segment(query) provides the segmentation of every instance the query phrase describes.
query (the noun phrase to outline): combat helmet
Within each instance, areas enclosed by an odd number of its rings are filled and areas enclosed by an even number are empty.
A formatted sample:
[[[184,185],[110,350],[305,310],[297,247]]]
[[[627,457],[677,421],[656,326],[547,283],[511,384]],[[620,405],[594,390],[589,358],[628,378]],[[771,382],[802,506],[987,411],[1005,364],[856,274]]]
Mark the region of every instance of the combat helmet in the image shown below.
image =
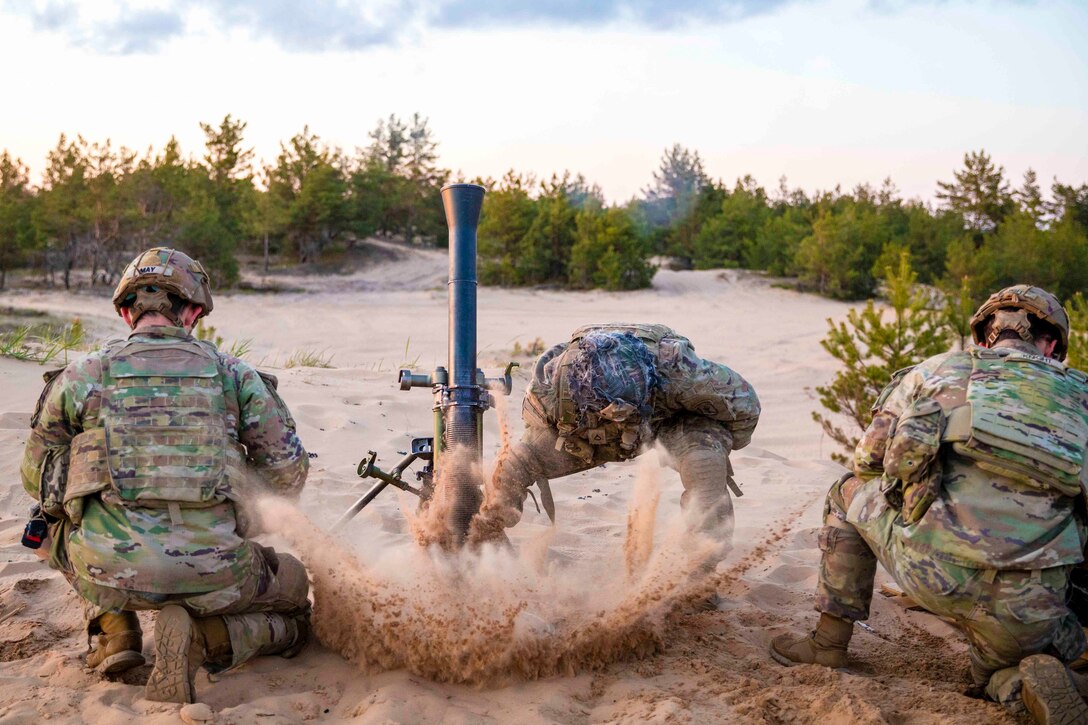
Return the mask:
[[[597,418],[637,425],[647,420],[651,411],[652,395],[659,382],[655,357],[644,342],[629,332],[595,331],[580,339],[565,352],[561,366],[563,382],[581,425],[592,424],[586,419]]]
[[[1024,340],[1031,341],[1029,314],[1054,326],[1059,332],[1059,339],[1054,351],[1054,357],[1060,361],[1065,359],[1069,340],[1069,319],[1066,311],[1056,297],[1042,288],[1022,284],[1005,288],[993,294],[979,307],[970,320],[973,338],[976,343],[991,346],[996,340],[999,333],[1004,330],[1014,330]],[[994,321],[987,336],[987,324],[992,317]]]
[[[146,312],[158,312],[176,324],[181,324],[173,312],[169,294],[201,307],[197,320],[212,312],[213,304],[209,283],[209,276],[201,264],[184,253],[171,248],[157,247],[142,252],[126,267],[113,296],[113,303],[119,315],[123,307],[131,307],[134,321]]]

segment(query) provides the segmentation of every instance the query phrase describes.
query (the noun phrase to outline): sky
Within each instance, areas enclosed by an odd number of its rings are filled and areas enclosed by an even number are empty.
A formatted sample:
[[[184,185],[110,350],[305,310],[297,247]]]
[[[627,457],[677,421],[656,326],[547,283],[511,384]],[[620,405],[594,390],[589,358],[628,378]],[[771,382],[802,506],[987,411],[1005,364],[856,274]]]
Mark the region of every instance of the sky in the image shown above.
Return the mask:
[[[353,153],[382,117],[424,115],[437,140],[441,164],[464,177],[500,177],[509,169],[542,177],[567,170],[583,174],[613,202],[624,202],[648,186],[666,148],[678,143],[699,153],[709,176],[730,183],[748,173],[770,190],[785,176],[790,187],[812,191],[892,180],[905,197],[932,200],[938,180],[950,180],[968,151],[985,149],[1016,186],[1031,167],[1046,190],[1053,181],[1088,183],[1088,3],[1084,0],[437,0],[95,0],[0,0],[0,147],[23,159],[36,179],[61,132],[144,151],[176,136],[185,152],[199,157],[203,143],[200,121],[216,124],[227,114],[247,122],[246,141],[264,162],[273,162],[281,144],[308,125],[323,141]]]

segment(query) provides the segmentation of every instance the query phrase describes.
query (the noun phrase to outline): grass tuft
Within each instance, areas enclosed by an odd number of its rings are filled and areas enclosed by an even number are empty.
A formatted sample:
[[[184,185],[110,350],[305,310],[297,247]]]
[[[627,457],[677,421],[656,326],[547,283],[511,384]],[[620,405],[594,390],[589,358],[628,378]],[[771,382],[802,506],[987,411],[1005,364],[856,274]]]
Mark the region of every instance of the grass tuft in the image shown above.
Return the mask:
[[[69,351],[81,351],[85,340],[85,330],[80,320],[76,319],[72,323],[59,328],[51,325],[22,325],[0,335],[0,357],[4,357],[37,363],[41,365],[63,358],[64,365],[68,363]]]
[[[232,341],[227,345],[223,337],[218,334],[214,326],[204,324],[202,319],[193,329],[193,333],[196,339],[211,342],[220,350],[231,356],[242,359],[252,351],[252,338],[246,338]]]
[[[332,368],[331,362],[333,355],[328,353],[327,350],[320,351],[310,350],[296,350],[286,362],[284,367],[288,369],[298,367],[325,368]]]

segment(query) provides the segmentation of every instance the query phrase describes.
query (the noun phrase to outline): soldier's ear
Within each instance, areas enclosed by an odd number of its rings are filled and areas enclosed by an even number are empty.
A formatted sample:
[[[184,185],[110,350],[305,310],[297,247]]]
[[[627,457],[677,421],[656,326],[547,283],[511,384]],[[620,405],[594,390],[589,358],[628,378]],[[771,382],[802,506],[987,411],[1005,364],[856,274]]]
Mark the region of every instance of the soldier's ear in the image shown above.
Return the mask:
[[[131,307],[121,307],[120,310],[120,314],[123,320],[130,329],[133,327],[132,312]]]
[[[199,316],[202,311],[202,307],[189,303],[184,306],[180,313],[180,320],[187,331],[191,331],[195,324]]]

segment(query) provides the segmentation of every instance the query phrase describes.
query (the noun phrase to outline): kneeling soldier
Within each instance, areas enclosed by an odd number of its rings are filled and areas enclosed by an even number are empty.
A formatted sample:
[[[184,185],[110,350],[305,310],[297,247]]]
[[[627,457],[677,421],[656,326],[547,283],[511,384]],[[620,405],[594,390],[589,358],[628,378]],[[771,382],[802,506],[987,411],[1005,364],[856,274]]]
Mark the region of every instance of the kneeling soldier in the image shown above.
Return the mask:
[[[145,691],[148,700],[194,702],[193,677],[198,666],[219,672],[260,654],[294,655],[306,643],[309,627],[308,577],[300,561],[248,540],[244,508],[261,492],[297,498],[305,482],[308,461],[289,412],[275,391],[275,380],[190,334],[196,321],[213,310],[208,277],[200,263],[175,250],[158,248],[140,254],[125,271],[113,298],[115,308],[133,332],[49,375],[35,413],[21,471],[24,486],[50,522],[49,559],[87,603],[89,635],[99,635],[87,665],[103,673],[117,673],[144,663],[137,610],[158,610],[154,667]]]
[[[1018,284],[992,295],[970,320],[976,347],[933,357],[894,379],[877,400],[874,417],[854,453],[855,476],[845,476],[830,489],[819,543],[822,554],[815,608],[822,613],[814,633],[805,637],[780,636],[771,643],[771,657],[783,664],[813,663],[837,668],[844,664],[854,622],[868,617],[878,559],[910,598],[929,611],[956,622],[969,639],[972,689],[1017,710],[1022,703],[1039,723],[1088,722],[1088,708],[1077,693],[1066,666],[1086,649],[1085,635],[1065,601],[1071,568],[1083,560],[1085,535],[1083,478],[1088,437],[1088,387],[1085,374],[1062,365],[1068,345],[1069,321],[1056,297],[1038,288]]]

